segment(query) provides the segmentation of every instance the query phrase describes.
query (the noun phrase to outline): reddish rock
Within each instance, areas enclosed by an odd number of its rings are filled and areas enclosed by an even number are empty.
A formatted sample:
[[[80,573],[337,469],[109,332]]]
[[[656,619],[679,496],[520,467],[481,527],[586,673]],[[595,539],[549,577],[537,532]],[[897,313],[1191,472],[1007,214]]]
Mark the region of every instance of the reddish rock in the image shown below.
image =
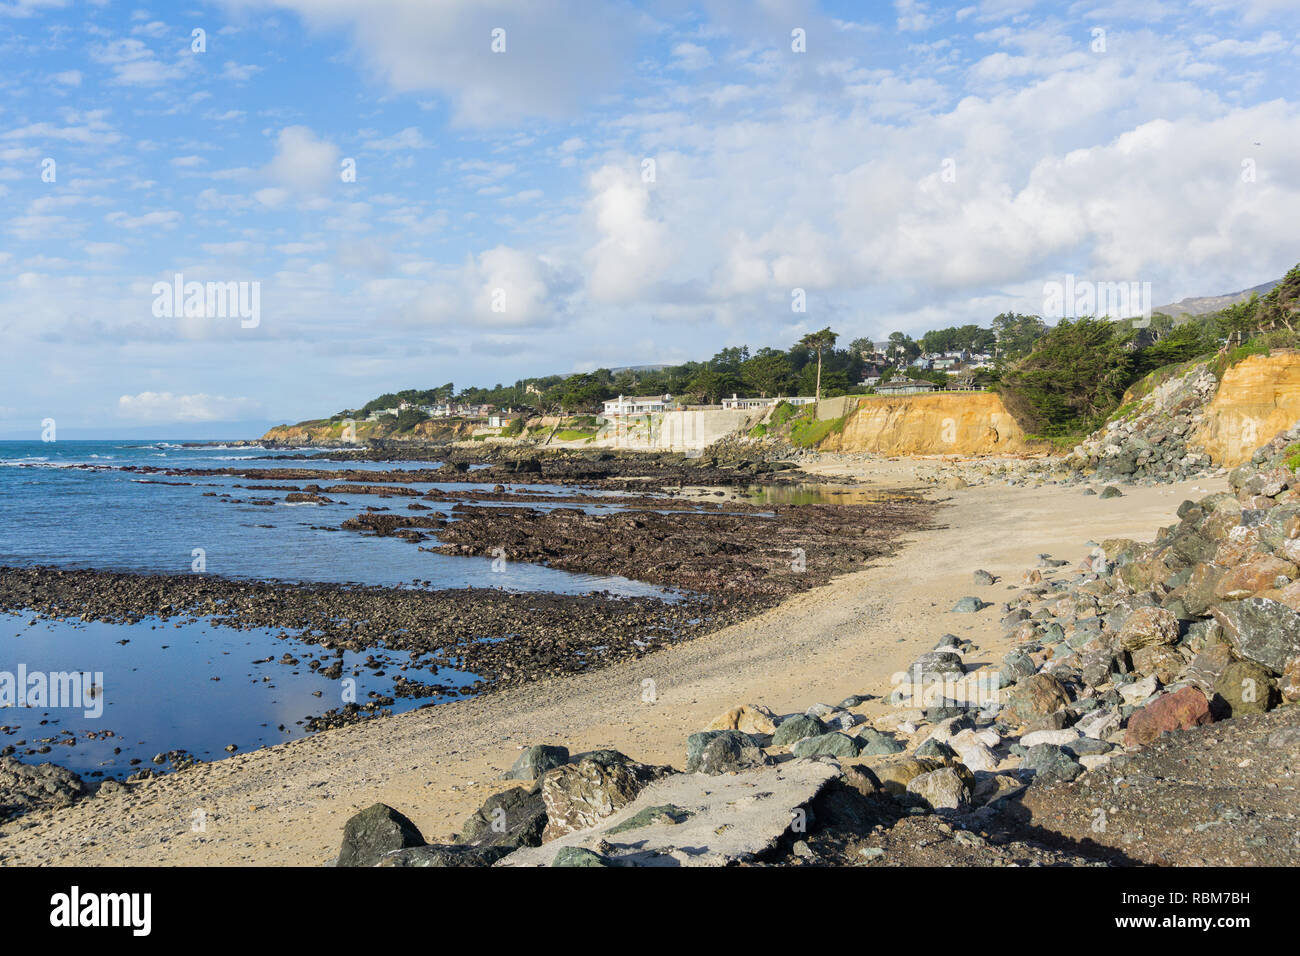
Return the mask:
[[[1156,740],[1162,733],[1204,725],[1212,722],[1209,703],[1205,695],[1197,688],[1189,686],[1174,693],[1163,696],[1133,713],[1129,719],[1124,742],[1129,746],[1144,746]]]
[[[1215,596],[1220,600],[1238,600],[1253,596],[1257,593],[1284,585],[1295,578],[1297,570],[1295,564],[1268,553],[1255,556],[1238,566],[1230,569],[1215,585]]]
[[[1300,580],[1289,584],[1282,588],[1274,589],[1261,592],[1258,596],[1280,602],[1295,611],[1300,612]]]
[[[1233,529],[1226,539],[1219,545],[1214,557],[1214,563],[1224,567],[1230,568],[1245,562],[1261,551],[1261,536],[1259,528],[1238,526]]]

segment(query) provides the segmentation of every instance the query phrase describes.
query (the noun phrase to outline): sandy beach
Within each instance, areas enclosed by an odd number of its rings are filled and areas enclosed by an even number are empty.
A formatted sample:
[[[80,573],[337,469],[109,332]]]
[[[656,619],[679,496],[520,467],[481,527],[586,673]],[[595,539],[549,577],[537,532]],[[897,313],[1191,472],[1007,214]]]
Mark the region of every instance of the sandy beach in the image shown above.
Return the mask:
[[[335,730],[97,795],[65,810],[30,814],[0,828],[0,865],[320,865],[333,860],[347,817],[379,800],[409,815],[430,841],[448,838],[489,794],[512,785],[499,779],[526,744],[561,743],[574,751],[610,746],[644,762],[683,765],[685,738],[732,705],[751,701],[781,713],[803,710],[816,701],[834,703],[851,694],[887,695],[891,677],[946,632],[974,641],[979,650],[967,663],[996,663],[1007,649],[996,603],[978,614],[950,614],[952,603],[968,593],[996,602],[1043,553],[1075,562],[1087,553],[1087,542],[1116,536],[1152,540],[1159,525],[1171,523],[1179,502],[1225,487],[1221,479],[1125,490],[1124,497],[1105,500],[1083,493],[1082,486],[1026,488],[992,485],[929,493],[943,504],[935,529],[910,535],[897,557],[795,596],[773,610],[702,638],[593,673],[553,679],[499,693]],[[913,476],[924,460],[857,460],[831,458],[806,466],[827,475],[858,475],[879,487],[915,487]],[[973,587],[970,573],[979,567],[1003,578],[990,588]],[[888,704],[877,698],[858,709],[869,717],[883,713]],[[643,701],[645,682],[653,681],[655,701]]]

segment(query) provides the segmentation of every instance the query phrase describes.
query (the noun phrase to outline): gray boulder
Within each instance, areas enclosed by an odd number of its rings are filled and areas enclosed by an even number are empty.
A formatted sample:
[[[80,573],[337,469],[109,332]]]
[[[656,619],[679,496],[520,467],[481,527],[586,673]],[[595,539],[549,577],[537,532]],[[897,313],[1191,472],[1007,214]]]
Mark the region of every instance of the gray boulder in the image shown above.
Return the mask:
[[[391,851],[423,846],[426,842],[417,827],[401,813],[383,803],[377,803],[351,817],[345,824],[342,844],[336,865],[341,867],[372,866]]]
[[[772,746],[790,746],[807,737],[817,736],[826,733],[825,725],[817,718],[806,715],[794,715],[778,725],[772,739]]]
[[[747,734],[732,730],[706,731],[693,734],[687,739],[686,773],[720,774],[750,769],[768,764],[770,759],[753,741]]]
[[[1048,743],[1041,743],[1028,748],[1021,765],[1021,770],[1031,772],[1037,782],[1071,781],[1084,772],[1084,767],[1060,746]]]
[[[1281,674],[1289,661],[1300,655],[1300,615],[1284,604],[1269,599],[1256,597],[1220,604],[1211,608],[1211,612],[1223,629],[1224,634],[1239,657],[1258,663],[1276,674]]]
[[[842,733],[834,732],[801,739],[794,746],[792,751],[795,757],[806,757],[822,755],[841,757],[856,757],[860,751],[859,740]]]
[[[547,818],[545,805],[538,788],[513,787],[488,798],[465,823],[456,838],[460,842],[485,846],[502,846],[513,849],[523,846],[540,846]]]
[[[509,772],[504,775],[504,779],[510,779],[532,781],[542,776],[545,772],[569,762],[570,756],[568,749],[562,746],[537,745],[526,748],[519,756]]]

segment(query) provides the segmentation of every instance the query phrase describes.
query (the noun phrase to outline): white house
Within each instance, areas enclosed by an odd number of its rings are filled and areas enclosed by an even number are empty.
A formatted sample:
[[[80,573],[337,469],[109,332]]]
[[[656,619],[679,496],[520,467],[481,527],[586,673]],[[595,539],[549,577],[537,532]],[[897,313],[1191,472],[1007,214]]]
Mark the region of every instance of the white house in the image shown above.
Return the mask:
[[[754,410],[771,408],[783,401],[797,407],[815,403],[815,399],[811,397],[801,397],[739,398],[734,392],[731,398],[723,398],[721,404],[724,409],[733,410]]]
[[[626,396],[620,395],[617,399],[604,402],[604,417],[609,418],[663,412],[673,407],[673,400],[671,395],[666,394],[658,396]]]

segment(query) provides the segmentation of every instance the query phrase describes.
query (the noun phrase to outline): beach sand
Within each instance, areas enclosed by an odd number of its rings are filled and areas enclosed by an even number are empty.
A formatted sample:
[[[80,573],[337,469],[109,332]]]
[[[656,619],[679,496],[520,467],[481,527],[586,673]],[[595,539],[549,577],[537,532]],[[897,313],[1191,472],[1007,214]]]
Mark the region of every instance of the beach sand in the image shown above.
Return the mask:
[[[977,614],[949,613],[955,600],[970,593],[996,603],[1045,552],[1076,564],[1089,550],[1086,543],[1116,536],[1151,540],[1159,526],[1172,523],[1179,502],[1227,487],[1220,479],[1126,490],[1122,498],[1102,500],[1075,487],[1020,488],[995,485],[929,493],[944,503],[934,530],[911,534],[896,557],[801,594],[760,616],[640,660],[341,729],[219,761],[86,800],[65,810],[33,814],[0,827],[0,865],[321,865],[334,859],[347,818],[378,800],[410,816],[430,842],[446,839],[489,794],[514,784],[499,780],[526,744],[553,743],[577,751],[610,746],[644,762],[683,765],[686,737],[737,703],[762,703],[778,713],[801,712],[815,702],[835,703],[852,694],[880,695],[857,710],[869,717],[884,714],[891,678],[948,632],[973,640],[978,648],[967,664],[998,663],[1008,648],[997,604]],[[834,458],[805,466],[826,474],[859,476],[879,487],[913,486],[918,460],[855,460]],[[974,587],[970,574],[980,567],[1004,579],[990,587]],[[655,702],[642,701],[645,681],[654,681]]]

